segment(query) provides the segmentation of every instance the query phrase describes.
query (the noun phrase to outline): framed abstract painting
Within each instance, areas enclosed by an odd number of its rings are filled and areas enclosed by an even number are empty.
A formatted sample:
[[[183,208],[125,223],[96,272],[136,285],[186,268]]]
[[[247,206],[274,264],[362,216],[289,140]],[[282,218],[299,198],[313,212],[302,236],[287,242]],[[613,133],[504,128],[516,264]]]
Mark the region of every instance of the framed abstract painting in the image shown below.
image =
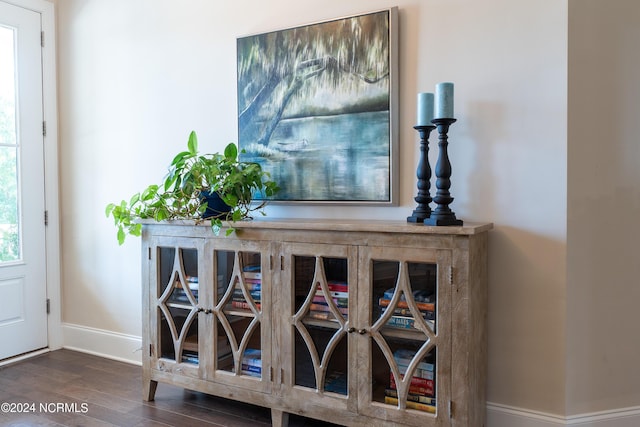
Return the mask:
[[[370,204],[397,205],[397,72],[397,8],[384,10],[245,37],[237,38],[238,142],[243,151],[242,160],[258,162],[282,188],[275,201],[291,203]]]

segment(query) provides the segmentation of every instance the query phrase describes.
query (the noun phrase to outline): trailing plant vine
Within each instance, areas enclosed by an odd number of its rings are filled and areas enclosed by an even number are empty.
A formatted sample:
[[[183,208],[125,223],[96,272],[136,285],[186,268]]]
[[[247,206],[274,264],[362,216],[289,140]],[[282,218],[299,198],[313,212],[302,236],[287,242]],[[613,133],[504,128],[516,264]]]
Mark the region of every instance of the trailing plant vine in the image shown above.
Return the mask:
[[[223,153],[199,154],[197,135],[193,130],[189,137],[186,151],[179,152],[170,163],[168,172],[161,184],[152,184],[142,191],[133,195],[128,201],[123,200],[119,203],[110,203],[106,206],[105,213],[107,217],[112,217],[117,229],[117,240],[122,246],[127,235],[140,236],[142,231],[141,219],[151,219],[158,221],[182,219],[189,219],[202,222],[208,205],[204,195],[216,193],[229,208],[229,212],[222,212],[209,218],[214,233],[218,235],[223,225],[223,220],[233,222],[251,218],[251,213],[256,211],[266,216],[263,209],[269,197],[273,196],[280,188],[270,178],[269,172],[263,171],[259,163],[239,161],[237,144],[231,143],[226,146]],[[232,234],[235,230],[230,224],[225,235]],[[253,202],[256,194],[261,196],[259,201]]]

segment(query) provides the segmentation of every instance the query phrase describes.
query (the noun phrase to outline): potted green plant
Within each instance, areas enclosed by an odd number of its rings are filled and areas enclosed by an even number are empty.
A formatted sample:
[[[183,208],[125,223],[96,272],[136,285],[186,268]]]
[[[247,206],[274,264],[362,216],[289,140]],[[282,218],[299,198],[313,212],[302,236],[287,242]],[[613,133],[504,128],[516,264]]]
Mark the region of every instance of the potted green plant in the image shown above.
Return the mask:
[[[126,235],[140,236],[142,228],[140,219],[153,219],[157,221],[181,219],[192,219],[198,222],[209,218],[214,233],[218,234],[225,221],[233,222],[251,218],[251,213],[256,211],[266,215],[263,209],[269,197],[273,196],[279,189],[276,183],[270,179],[269,173],[263,170],[259,163],[239,161],[238,147],[233,143],[228,144],[223,153],[199,154],[196,132],[191,131],[186,150],[178,153],[171,162],[168,173],[160,185],[152,184],[141,192],[133,195],[128,202],[124,200],[118,204],[112,203],[108,204],[105,211],[107,217],[113,217],[117,232],[117,238],[120,245],[124,242]],[[260,193],[264,198],[254,204],[255,193]],[[226,232],[228,236],[234,229],[231,225]]]

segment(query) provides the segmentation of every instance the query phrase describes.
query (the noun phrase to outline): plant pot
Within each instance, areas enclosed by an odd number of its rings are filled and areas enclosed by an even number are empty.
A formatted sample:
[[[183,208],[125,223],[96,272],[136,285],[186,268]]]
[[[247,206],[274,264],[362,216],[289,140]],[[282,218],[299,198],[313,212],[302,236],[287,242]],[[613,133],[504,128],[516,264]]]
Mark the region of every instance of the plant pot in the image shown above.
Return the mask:
[[[202,219],[215,218],[224,218],[230,212],[231,208],[222,200],[217,192],[212,193],[206,192],[202,192],[201,197],[202,201],[207,203],[207,207],[205,211],[202,215]]]

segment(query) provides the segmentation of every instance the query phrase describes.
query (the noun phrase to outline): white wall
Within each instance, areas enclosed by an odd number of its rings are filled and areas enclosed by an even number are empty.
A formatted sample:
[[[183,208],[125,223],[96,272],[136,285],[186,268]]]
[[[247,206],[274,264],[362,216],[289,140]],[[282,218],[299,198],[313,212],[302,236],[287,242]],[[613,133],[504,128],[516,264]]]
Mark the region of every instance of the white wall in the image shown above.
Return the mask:
[[[183,147],[190,130],[196,129],[204,151],[218,150],[236,138],[235,39],[239,36],[394,6],[400,8],[400,207],[385,208],[269,207],[270,217],[355,217],[404,220],[414,207],[417,136],[414,130],[416,92],[430,90],[439,80],[456,82],[456,122],[450,134],[450,153],[453,166],[452,209],[465,221],[492,221],[497,226],[490,236],[489,369],[488,400],[497,403],[555,414],[565,414],[566,197],[567,3],[556,0],[325,0],[321,2],[239,0],[220,2],[201,0],[58,0],[61,182],[64,318],[74,332],[84,328],[88,336],[96,329],[129,337],[141,334],[139,241],[130,238],[123,248],[116,245],[115,230],[103,214],[105,204],[124,198],[161,178],[172,154]],[[78,338],[74,345],[92,346]]]
[[[636,0],[569,0],[569,170],[568,241],[567,376],[567,411],[571,414],[640,405],[640,341],[638,337],[640,289],[640,226],[640,149],[638,127],[640,107],[640,57],[637,52],[640,42],[640,3]]]

